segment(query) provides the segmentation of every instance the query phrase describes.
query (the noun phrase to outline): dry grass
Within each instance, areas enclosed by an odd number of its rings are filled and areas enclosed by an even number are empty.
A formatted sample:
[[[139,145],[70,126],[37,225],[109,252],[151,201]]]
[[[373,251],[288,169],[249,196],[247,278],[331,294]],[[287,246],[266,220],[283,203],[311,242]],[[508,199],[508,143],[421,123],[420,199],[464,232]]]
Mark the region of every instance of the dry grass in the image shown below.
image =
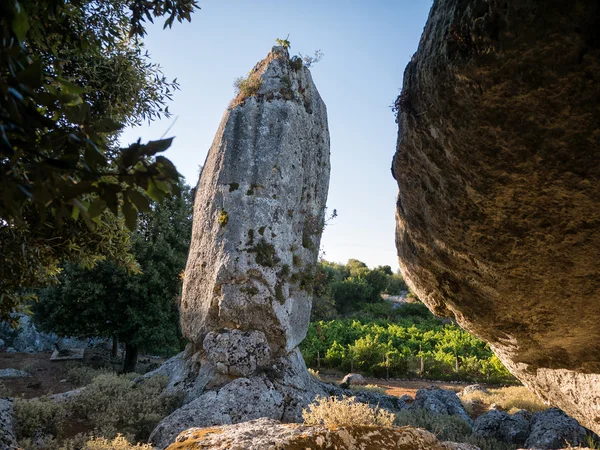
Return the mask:
[[[119,434],[113,440],[109,440],[102,438],[97,438],[89,440],[84,448],[88,450],[152,450],[152,446],[148,444],[139,444],[134,445],[128,442],[123,436]]]
[[[533,412],[543,411],[549,408],[543,403],[536,395],[523,386],[513,386],[497,389],[490,389],[488,394],[478,391],[468,394],[463,394],[461,400],[467,409],[470,401],[478,401],[490,405],[495,403],[506,412],[513,413],[520,409],[524,409]]]
[[[367,404],[358,402],[355,397],[345,397],[340,400],[334,397],[325,398],[323,397],[317,397],[307,408],[303,410],[302,415],[305,425],[345,426],[343,425],[365,425],[392,426],[396,416],[391,413],[378,407],[372,407]]]
[[[386,390],[383,388],[376,385],[370,384],[368,384],[363,386],[357,385],[353,385],[348,388],[355,393],[362,391],[374,392],[384,394],[386,394]]]
[[[322,381],[321,377],[319,373],[319,371],[316,371],[311,368],[308,368],[308,371],[311,376],[315,379],[319,381]]]

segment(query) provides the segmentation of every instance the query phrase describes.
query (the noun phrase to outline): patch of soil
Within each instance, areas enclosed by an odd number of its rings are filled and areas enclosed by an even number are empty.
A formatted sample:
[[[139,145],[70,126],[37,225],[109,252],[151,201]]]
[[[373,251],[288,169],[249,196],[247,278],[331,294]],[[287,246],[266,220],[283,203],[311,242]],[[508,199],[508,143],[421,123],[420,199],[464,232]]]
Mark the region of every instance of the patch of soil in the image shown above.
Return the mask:
[[[32,377],[14,378],[4,378],[0,381],[9,391],[11,396],[22,396],[26,398],[32,398],[50,394],[55,394],[69,391],[81,387],[68,380],[68,373],[73,367],[82,365],[94,367],[109,367],[118,373],[122,368],[123,362],[121,358],[111,358],[109,349],[93,348],[85,351],[83,360],[59,361],[50,361],[51,351],[32,354],[26,353],[14,353],[0,352],[0,369],[11,368],[22,370],[30,373]],[[146,357],[140,357],[137,366],[137,372],[144,373],[158,364],[160,364],[165,360]]]
[[[417,390],[424,388],[432,388],[452,390],[458,393],[465,387],[473,384],[472,382],[458,383],[452,383],[440,381],[422,380],[389,380],[370,377],[365,377],[367,384],[371,384],[376,385],[386,390],[386,394],[400,397],[403,395],[409,395],[414,398]],[[343,380],[343,375],[333,374],[320,374],[321,378],[324,382],[333,383],[339,383]]]

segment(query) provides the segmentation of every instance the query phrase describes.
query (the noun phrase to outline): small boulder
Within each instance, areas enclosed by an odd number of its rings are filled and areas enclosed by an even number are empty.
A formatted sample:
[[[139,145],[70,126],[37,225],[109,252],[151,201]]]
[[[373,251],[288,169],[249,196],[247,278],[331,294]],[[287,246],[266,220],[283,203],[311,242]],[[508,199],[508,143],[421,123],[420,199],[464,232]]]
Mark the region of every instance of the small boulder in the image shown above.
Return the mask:
[[[517,445],[522,446],[528,438],[530,429],[530,423],[526,416],[520,414],[510,415],[505,412],[497,410],[490,410],[476,419],[473,426],[473,434],[487,438],[494,438],[498,440]]]
[[[479,384],[474,384],[465,387],[460,394],[461,396],[466,394],[470,394],[474,392],[481,392],[485,394],[489,393],[487,389],[483,385]]]
[[[367,383],[366,379],[360,374],[356,373],[348,373],[343,379],[341,383],[349,386],[356,385],[366,385]]]
[[[20,370],[12,368],[7,368],[5,369],[0,369],[0,378],[17,378],[30,377],[31,375],[27,372]]]
[[[469,417],[456,393],[452,391],[443,389],[419,389],[416,394],[414,402],[410,405],[410,409],[424,409],[434,414],[447,415],[457,415],[470,425],[474,424],[470,417]]]
[[[568,416],[562,411],[556,408],[552,408],[545,411],[539,412],[534,414],[531,419],[531,431],[528,438],[525,443],[525,447],[529,448],[544,449],[557,449],[566,447],[568,443],[573,446],[577,446],[585,442],[586,436],[586,430],[574,419]]]

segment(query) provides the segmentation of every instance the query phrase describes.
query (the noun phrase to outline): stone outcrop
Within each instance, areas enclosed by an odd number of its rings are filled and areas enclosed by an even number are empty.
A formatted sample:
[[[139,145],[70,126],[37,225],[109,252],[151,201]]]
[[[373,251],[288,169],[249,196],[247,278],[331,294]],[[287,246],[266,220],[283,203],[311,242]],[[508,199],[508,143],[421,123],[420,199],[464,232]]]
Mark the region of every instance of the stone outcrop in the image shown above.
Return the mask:
[[[443,415],[457,415],[467,423],[472,426],[473,422],[465,410],[460,400],[455,392],[443,389],[419,389],[416,394],[414,400],[410,406],[410,409],[423,409],[434,414]]]
[[[548,449],[553,449],[566,447],[566,443],[572,446],[577,446],[585,443],[586,435],[586,431],[575,419],[568,417],[565,413],[558,409],[553,408],[551,409],[534,414],[531,419],[531,431],[525,443],[525,448]]]
[[[203,168],[196,192],[192,241],[185,276],[180,311],[183,334],[190,343],[181,359],[172,361],[169,371],[177,375],[178,383],[186,393],[186,405],[165,419],[152,434],[151,441],[158,446],[168,445],[184,428],[239,422],[265,416],[286,421],[299,420],[302,409],[317,395],[326,395],[321,385],[309,375],[297,347],[306,335],[310,316],[312,288],[324,220],[329,178],[329,138],[326,109],[307,69],[283,47],[274,47],[267,57],[256,65],[246,80],[239,82],[240,93],[225,113]]]
[[[16,438],[14,432],[13,417],[12,400],[7,398],[0,398],[0,449],[13,449],[17,448]]]
[[[519,446],[523,445],[527,439],[530,433],[530,421],[528,416],[523,414],[518,414],[510,415],[505,412],[497,410],[491,410],[481,415],[474,421],[473,430],[473,434],[486,438],[492,438]]]
[[[395,105],[400,109],[398,146],[391,170],[399,185],[396,240],[401,267],[408,284],[436,315],[453,316],[460,325],[488,342],[512,373],[547,402],[557,406],[589,428],[600,433],[600,189],[600,4],[594,0],[561,1],[557,0],[435,0],[418,49],[406,69],[403,90]]]
[[[346,375],[345,375],[341,383],[344,385],[353,386],[358,386],[365,385],[367,384],[366,379],[360,374],[354,373],[350,373]]]
[[[173,444],[168,447],[169,450],[202,449],[221,450],[262,450],[335,449],[354,450],[367,449],[390,450],[473,450],[478,448],[465,444],[440,443],[433,434],[424,430],[407,427],[345,426],[330,428],[323,426],[305,426],[297,424],[283,424],[271,419],[260,419],[235,425],[209,428],[193,428],[181,433]]]

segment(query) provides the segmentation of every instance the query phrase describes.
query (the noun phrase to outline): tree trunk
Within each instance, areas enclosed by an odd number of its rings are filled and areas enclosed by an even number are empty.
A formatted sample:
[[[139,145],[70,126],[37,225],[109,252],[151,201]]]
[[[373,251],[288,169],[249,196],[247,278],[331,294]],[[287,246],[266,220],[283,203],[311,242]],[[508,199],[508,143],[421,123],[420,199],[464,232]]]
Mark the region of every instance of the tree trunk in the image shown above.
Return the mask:
[[[113,337],[112,342],[112,346],[111,357],[113,358],[117,358],[118,354],[118,339],[117,337]]]
[[[138,354],[138,347],[132,344],[126,343],[125,346],[125,356],[123,369],[123,373],[135,372],[137,362]]]

